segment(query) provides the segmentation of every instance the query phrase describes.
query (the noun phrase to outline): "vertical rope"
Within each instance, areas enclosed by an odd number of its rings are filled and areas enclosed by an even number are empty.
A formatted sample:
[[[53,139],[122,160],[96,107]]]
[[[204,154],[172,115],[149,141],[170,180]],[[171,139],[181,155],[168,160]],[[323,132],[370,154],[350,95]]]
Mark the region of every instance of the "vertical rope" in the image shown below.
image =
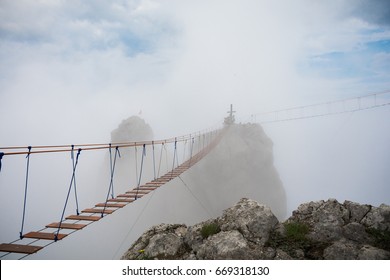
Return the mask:
[[[164,146],[165,154],[166,168],[166,172],[170,171],[168,170],[169,166],[168,159],[168,152],[165,144]]]
[[[76,209],[76,214],[79,215],[79,209],[77,193],[76,181],[76,177],[74,174],[73,179],[74,191],[75,195]],[[72,159],[72,164],[74,172],[75,172],[75,167],[77,164],[77,162],[75,166],[74,153],[74,145],[72,145],[71,157]],[[81,149],[79,149],[77,156],[77,160],[81,150]],[[72,182],[71,183],[72,185]]]
[[[120,155],[119,148],[120,147],[116,146],[114,157],[114,159],[111,170],[110,183],[106,198],[105,204],[102,211],[101,216],[102,218],[104,215],[104,211],[105,211],[109,196],[111,190],[111,194],[112,198],[114,198],[114,194],[113,190],[114,186],[113,181],[115,169],[117,157],[118,154],[120,158]],[[111,143],[110,145],[110,150],[111,148]],[[110,152],[111,154],[111,149]]]
[[[187,138],[184,143],[183,154],[182,162],[185,162],[186,151],[187,145]]]
[[[156,174],[155,159],[155,150],[154,141],[152,141],[152,145],[153,157],[153,165],[154,177],[154,181],[156,178]],[[1,167],[0,165],[0,169],[1,171]]]
[[[19,239],[23,239],[23,233],[25,217],[26,204],[27,200],[28,181],[29,172],[29,168],[31,149],[33,147],[29,146],[28,147],[28,152],[26,158],[27,158],[26,171],[25,183],[24,200],[23,208],[22,221],[21,228],[19,237],[21,238]]]
[[[135,196],[135,200],[137,200],[139,188],[141,183],[142,174],[143,168],[144,157],[146,156],[146,144],[143,144],[143,150],[142,154],[140,170],[139,179],[137,185],[137,191]]]
[[[162,158],[164,147],[164,143],[161,144],[160,156],[159,165],[157,175],[157,177],[159,177],[161,165]]]
[[[189,168],[191,166],[191,162],[193,154],[193,150],[194,142],[195,141],[193,136],[191,143],[190,152],[189,164]]]
[[[75,174],[78,162],[79,156],[81,152],[81,149],[78,149],[78,152],[76,156],[76,161],[74,162],[74,161],[73,154],[73,144],[72,147],[72,159],[74,163],[74,164],[73,165],[72,175],[70,184],[67,195],[62,213],[57,231],[55,235],[54,240],[55,242],[58,241],[58,235],[61,228],[62,223],[65,212],[67,205],[68,201],[72,186],[75,181]],[[78,213],[78,209],[77,212]],[[76,214],[78,215],[80,214]]]
[[[109,149],[110,165],[110,173],[112,178],[113,169],[112,158],[112,153],[111,148],[112,150],[112,145],[113,144],[109,143]],[[111,182],[110,184],[110,189],[111,187]]]
[[[175,137],[174,148],[173,161],[171,173],[171,180],[173,176],[173,172],[175,164],[177,149],[177,141]]]
[[[114,160],[113,168],[112,173],[112,178],[114,175],[115,168],[117,156],[119,156],[120,159],[121,157],[119,149],[118,145],[117,147],[116,145]],[[111,196],[113,200],[114,198],[114,182],[112,180]]]
[[[138,166],[137,153],[138,155],[137,149],[137,145],[136,142],[134,148],[135,146],[135,166],[136,180],[136,184],[138,181]]]
[[[0,152],[0,170],[1,172],[2,163],[2,159],[4,155],[4,153],[2,152]]]

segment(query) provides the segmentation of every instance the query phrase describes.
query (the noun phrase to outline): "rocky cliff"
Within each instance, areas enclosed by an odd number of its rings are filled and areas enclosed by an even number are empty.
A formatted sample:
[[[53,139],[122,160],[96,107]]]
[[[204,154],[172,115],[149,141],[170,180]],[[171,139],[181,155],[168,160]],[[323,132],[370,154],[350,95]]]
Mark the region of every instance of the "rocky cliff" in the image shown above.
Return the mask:
[[[384,205],[377,207],[347,201],[340,203],[334,199],[323,201],[311,202],[300,205],[286,221],[280,223],[269,207],[250,199],[243,198],[234,206],[225,210],[220,217],[202,222],[192,226],[187,226],[183,224],[162,224],[153,227],[144,233],[121,258],[124,259],[271,259],[390,259],[390,206]]]

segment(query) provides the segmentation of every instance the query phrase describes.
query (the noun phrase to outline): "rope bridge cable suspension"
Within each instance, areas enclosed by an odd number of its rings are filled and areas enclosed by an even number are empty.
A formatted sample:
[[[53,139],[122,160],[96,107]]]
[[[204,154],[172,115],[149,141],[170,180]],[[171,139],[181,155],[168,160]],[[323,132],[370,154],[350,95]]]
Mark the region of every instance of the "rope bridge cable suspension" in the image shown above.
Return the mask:
[[[152,178],[156,179],[156,173],[155,158],[155,150],[154,141],[152,141],[152,146],[153,162],[153,173],[154,177]]]
[[[387,98],[383,98],[381,103],[378,103],[377,96],[382,96],[390,93],[390,89],[382,92],[369,94],[362,96],[331,101],[301,106],[297,106],[284,109],[265,112],[250,115],[251,119],[262,124],[302,119],[312,118],[353,112],[376,108],[390,105]],[[319,109],[322,113],[317,113]],[[257,120],[259,116],[262,120]],[[315,108],[316,112],[312,113]]]
[[[177,152],[177,141],[175,141],[174,146],[173,160],[172,167],[171,178],[173,175],[173,171],[175,167],[175,164]]]
[[[109,187],[106,198],[105,204],[101,213],[101,217],[103,217],[106,209],[108,200],[111,191],[112,200],[113,198],[114,200],[114,195],[113,191],[114,185],[113,178],[114,180],[114,175],[116,164],[117,156],[121,157],[120,156],[119,148],[118,145],[115,149],[115,151],[113,163],[111,161],[110,164],[110,168],[111,172],[110,177],[110,182]],[[110,157],[111,159],[111,155],[110,153]],[[111,149],[110,150],[111,152]]]
[[[23,240],[23,234],[25,218],[26,207],[27,199],[28,182],[29,172],[29,168],[31,151],[32,147],[30,146],[28,146],[28,152],[26,158],[27,158],[26,169],[25,184],[24,197],[23,210],[21,228],[19,236],[21,240],[22,238]]]
[[[135,154],[135,170],[136,184],[138,183],[138,158],[137,160],[138,154],[137,147],[135,144],[135,150],[134,148]]]
[[[4,155],[4,152],[0,152],[0,173],[1,171],[2,163],[2,159]]]
[[[58,238],[62,223],[64,219],[64,216],[68,201],[72,186],[73,185],[74,185],[76,189],[75,180],[76,169],[78,164],[79,157],[82,149],[80,147],[76,156],[76,159],[73,165],[72,175],[70,185],[68,189],[68,190],[64,206],[59,223],[57,231],[55,234],[54,240],[55,242],[58,241]],[[72,154],[72,160],[74,160],[73,157],[73,151]],[[77,215],[79,215],[78,210],[77,208]],[[77,199],[77,194],[76,197]]]
[[[140,172],[137,184],[137,191],[135,196],[135,200],[137,200],[138,196],[138,194],[141,182],[142,174],[143,169],[144,157],[146,157],[146,145],[144,144],[143,148],[141,161]]]
[[[193,148],[195,139],[193,138],[195,137],[192,137],[191,142],[190,153],[189,166],[191,166],[191,161],[193,153]]]
[[[161,144],[160,153],[159,165],[158,168],[157,177],[159,177],[161,165],[163,152],[164,148],[164,143]]]
[[[80,147],[78,154],[74,158],[74,151],[70,150],[72,158],[72,177],[70,181],[64,208],[59,223],[52,223],[40,230],[23,234],[24,216],[22,222],[22,228],[20,232],[21,237],[34,240],[23,244],[19,244],[21,238],[10,243],[4,243],[0,244],[0,251],[3,252],[23,254],[26,255],[32,254],[67,236],[88,225],[97,221],[105,216],[104,214],[110,214],[123,207],[135,201],[134,196],[140,198],[162,186],[172,179],[177,177],[189,168],[187,163],[191,161],[191,166],[196,163],[207,154],[214,145],[211,145],[204,150],[200,151],[185,162],[179,165],[177,145],[180,140],[176,139],[176,141],[166,142],[161,142],[160,163],[162,160],[163,149],[168,153],[165,143],[175,143],[174,154],[172,163],[174,168],[176,163],[178,167],[156,179],[141,186],[141,181],[143,177],[143,171],[145,163],[146,149],[147,144],[143,143],[143,149],[140,170],[138,176],[137,187],[127,192],[123,195],[119,195],[115,198],[108,201],[108,197],[111,193],[109,188],[105,202],[96,204],[94,208],[89,208],[82,210],[80,215],[71,215],[65,218],[64,217],[72,186],[74,186],[76,173],[79,161],[79,156],[82,149]],[[120,157],[119,146],[117,146],[110,168],[111,173],[110,180],[110,186],[112,190],[112,186],[117,158]],[[29,158],[33,151],[31,146],[26,156],[27,160],[26,181],[25,190],[24,213],[26,212],[26,206],[29,168],[30,164]],[[40,246],[32,245],[39,240],[41,245],[45,240],[50,241],[46,245]],[[71,231],[63,234],[59,233],[60,229],[67,229]],[[55,232],[48,232],[51,228],[55,228]],[[77,222],[71,223],[65,221],[75,221]],[[105,211],[106,207],[112,208]],[[166,157],[168,164],[168,154]],[[101,214],[98,218],[97,214]],[[75,192],[76,197],[78,192]]]
[[[79,208],[77,192],[76,177],[74,174],[73,178],[74,192],[75,196],[76,210],[76,215],[79,215]],[[75,163],[74,152],[74,145],[72,145],[72,153],[71,151],[72,165],[75,173],[75,169],[77,165],[79,155],[80,155],[82,149],[80,148],[79,147],[78,152],[76,156],[76,161]]]

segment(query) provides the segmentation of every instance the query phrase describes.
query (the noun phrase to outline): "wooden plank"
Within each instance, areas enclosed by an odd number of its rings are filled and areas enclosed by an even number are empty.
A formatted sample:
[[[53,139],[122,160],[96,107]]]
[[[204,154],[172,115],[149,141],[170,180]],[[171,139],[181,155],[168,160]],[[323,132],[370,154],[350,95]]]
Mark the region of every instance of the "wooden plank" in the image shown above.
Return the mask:
[[[153,182],[155,181],[147,183],[146,182],[146,186],[153,186],[151,187],[155,186],[156,188],[162,186],[163,184],[164,183]]]
[[[123,202],[130,203],[134,201],[134,199],[118,198],[114,198],[116,199],[110,199],[107,201],[112,202]]]
[[[85,227],[87,225],[83,224],[77,224],[65,223],[61,223],[61,226],[60,223],[52,223],[48,225],[46,225],[46,227],[51,228],[58,228],[60,224],[60,228],[65,229],[70,229],[79,230]]]
[[[25,245],[15,244],[6,244],[4,243],[0,245],[0,251],[5,252],[16,253],[27,254],[31,254],[35,253],[44,247],[38,246]]]
[[[125,195],[130,194],[136,194],[140,195],[138,194],[142,194],[144,195],[149,193],[150,192],[152,191],[150,190],[143,190],[139,189],[138,192],[135,188],[134,190],[128,191],[127,191]]]
[[[89,208],[90,209],[85,209],[80,212],[85,213],[99,213],[110,214],[114,212],[116,210],[104,209],[104,212],[103,209],[99,209]]]
[[[71,215],[67,217],[66,218],[66,219],[71,220],[77,220],[92,221],[96,221],[100,220],[101,217],[99,216],[92,216],[76,215]]]
[[[117,208],[121,208],[127,205],[128,204],[112,203],[99,203],[94,206],[99,207],[106,207]]]
[[[152,191],[158,188],[159,187],[153,186],[142,186],[138,189],[144,191]],[[136,190],[135,188],[134,190]]]
[[[56,235],[55,233],[36,232],[30,232],[22,236],[25,238],[39,239],[54,240]],[[57,236],[57,240],[60,240],[67,236],[67,234],[58,234]]]
[[[135,195],[129,194],[120,194],[122,195],[118,195],[117,198],[122,199],[122,198],[124,199],[128,198],[126,199],[133,199],[133,200],[135,199]],[[137,199],[139,197],[142,197],[142,194],[138,194],[140,195],[137,195]]]
[[[146,194],[148,193],[152,190],[146,190],[138,189],[138,195],[139,193]],[[127,191],[126,194],[133,193],[137,193],[137,189],[132,189],[134,190]]]

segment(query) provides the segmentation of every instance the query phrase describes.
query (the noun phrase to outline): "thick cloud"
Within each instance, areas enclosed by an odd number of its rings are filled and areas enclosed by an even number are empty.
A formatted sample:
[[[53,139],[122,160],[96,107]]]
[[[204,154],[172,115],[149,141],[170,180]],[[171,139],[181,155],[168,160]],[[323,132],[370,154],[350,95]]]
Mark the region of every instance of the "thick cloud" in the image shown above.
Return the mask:
[[[352,5],[352,13],[371,23],[381,25],[390,26],[390,5],[389,1],[385,0],[360,0]]]
[[[19,145],[97,143],[110,142],[110,133],[123,119],[139,114],[153,129],[154,137],[161,138],[176,136],[207,128],[221,123],[230,104],[234,104],[237,122],[251,121],[251,115],[260,112],[345,98],[390,89],[390,39],[388,1],[314,1],[308,0],[286,1],[192,1],[170,0],[58,1],[0,0],[0,146]],[[286,189],[288,209],[293,209],[304,200],[316,198],[325,199],[330,195],[366,203],[387,202],[389,177],[387,170],[389,155],[388,111],[385,107],[381,110],[341,117],[264,126],[265,131],[274,142],[275,163]],[[23,184],[24,159],[5,157],[0,174],[2,197],[20,197]],[[51,175],[50,186],[63,186],[68,177],[49,171],[54,164],[41,168],[34,162],[36,185],[43,188],[37,171],[42,170]],[[9,211],[10,205],[4,205],[3,211]],[[20,169],[10,169],[14,165]]]

